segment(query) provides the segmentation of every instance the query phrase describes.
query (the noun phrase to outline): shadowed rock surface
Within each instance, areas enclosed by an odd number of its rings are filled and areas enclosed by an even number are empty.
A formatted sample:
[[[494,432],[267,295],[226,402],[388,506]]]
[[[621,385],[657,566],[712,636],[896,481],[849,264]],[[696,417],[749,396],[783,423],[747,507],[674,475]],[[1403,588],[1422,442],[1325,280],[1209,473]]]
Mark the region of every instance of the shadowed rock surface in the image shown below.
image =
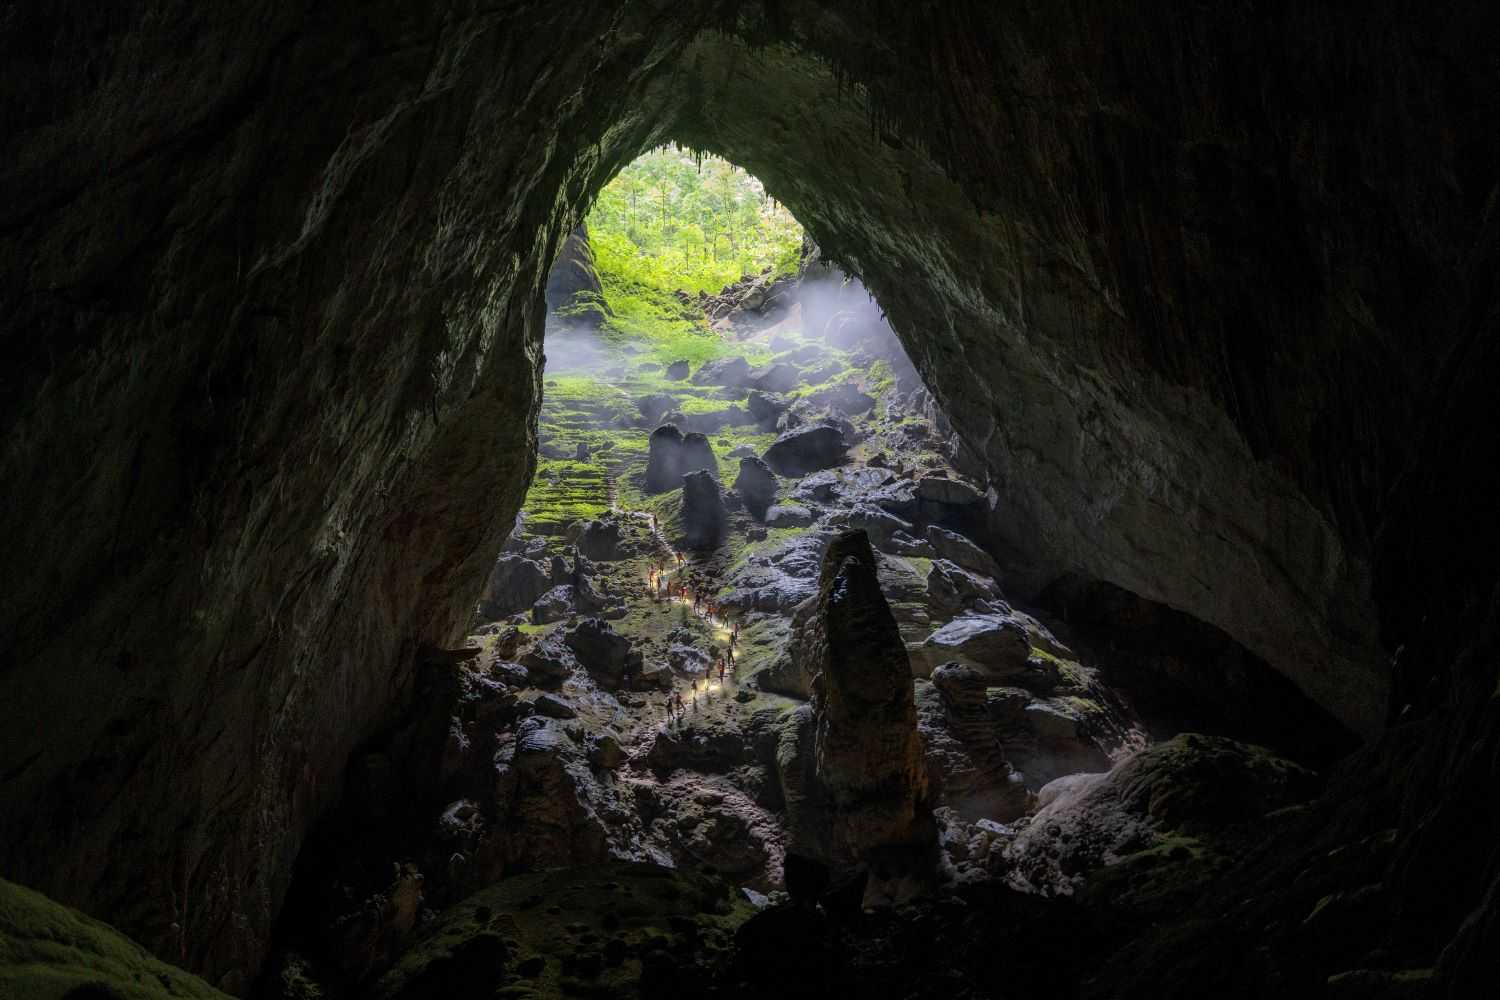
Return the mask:
[[[650,451],[645,483],[645,489],[649,492],[664,492],[679,487],[684,470],[683,434],[673,423],[660,426],[652,432],[649,445]]]
[[[682,540],[685,547],[691,549],[713,549],[725,535],[727,514],[718,482],[708,471],[700,470],[682,476]]]
[[[826,550],[808,637],[815,723],[814,747],[815,773],[829,804],[831,829],[829,861],[840,868],[856,865],[872,870],[870,894],[893,891],[877,885],[881,879],[923,878],[927,852],[936,846],[926,768],[917,727],[911,672],[903,641],[877,580],[875,556],[864,533],[852,532],[835,537]],[[892,852],[908,856],[886,872],[884,855]]]
[[[739,472],[734,483],[734,489],[740,494],[747,508],[754,516],[763,519],[768,509],[775,500],[778,487],[778,479],[765,462],[758,458],[746,456],[740,459]]]
[[[762,458],[779,476],[798,477],[839,464],[843,459],[847,446],[842,433],[835,427],[820,424],[787,431],[770,446]]]

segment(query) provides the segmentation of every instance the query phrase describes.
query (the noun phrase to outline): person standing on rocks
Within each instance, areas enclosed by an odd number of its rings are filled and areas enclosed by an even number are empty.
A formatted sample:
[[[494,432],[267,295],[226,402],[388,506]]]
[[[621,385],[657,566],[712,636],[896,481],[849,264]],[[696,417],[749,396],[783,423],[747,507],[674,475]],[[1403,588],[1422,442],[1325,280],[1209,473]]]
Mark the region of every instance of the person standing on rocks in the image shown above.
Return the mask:
[[[720,657],[717,664],[718,668],[719,679],[722,687],[725,679],[726,666],[724,658]]]

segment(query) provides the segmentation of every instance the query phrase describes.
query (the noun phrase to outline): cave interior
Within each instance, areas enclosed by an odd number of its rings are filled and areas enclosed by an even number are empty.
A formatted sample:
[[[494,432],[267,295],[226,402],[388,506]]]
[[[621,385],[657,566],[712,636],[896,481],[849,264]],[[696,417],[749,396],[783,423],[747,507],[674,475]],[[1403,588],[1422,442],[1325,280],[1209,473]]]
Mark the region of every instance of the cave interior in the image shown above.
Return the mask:
[[[608,0],[587,4],[55,3],[0,15],[0,189],[1,487],[0,995],[48,997],[890,996],[1483,997],[1500,979],[1500,441],[1492,412],[1500,371],[1500,12],[1477,0],[1435,7],[1155,0],[1074,4]],[[739,164],[806,229],[798,266],[681,302],[722,352],[679,372],[620,338],[583,224],[606,186],[641,155],[664,148]],[[548,523],[540,501],[588,474],[609,504]],[[658,577],[699,585],[707,608],[660,595]],[[666,692],[691,682],[691,718],[663,719]],[[724,648],[740,650],[732,677],[711,688]],[[605,362],[568,369],[575,338]]]

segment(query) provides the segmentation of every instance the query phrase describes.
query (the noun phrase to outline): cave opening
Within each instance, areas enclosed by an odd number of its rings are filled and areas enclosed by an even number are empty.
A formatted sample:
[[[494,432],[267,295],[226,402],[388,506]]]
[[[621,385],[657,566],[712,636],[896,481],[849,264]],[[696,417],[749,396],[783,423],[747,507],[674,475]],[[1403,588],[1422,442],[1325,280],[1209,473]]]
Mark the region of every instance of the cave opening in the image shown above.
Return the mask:
[[[1075,5],[808,0],[802,4],[160,5],[59,2],[0,19],[11,86],[0,95],[0,425],[0,580],[0,989],[41,996],[172,995],[641,995],[1482,996],[1493,990],[1500,893],[1500,654],[1493,386],[1500,377],[1494,5],[1212,5],[1174,0]],[[670,140],[744,165],[808,228],[819,255],[862,282],[836,331],[856,338],[885,313],[912,378],[828,349],[845,371],[809,382],[830,326],[805,321],[780,351],[751,337],[696,355],[679,324],[750,326],[819,282],[756,261],[748,286],[666,289],[659,353],[567,333],[597,306],[612,338],[632,315],[627,297],[545,306],[548,270],[610,178]],[[737,248],[699,223],[686,252],[712,265]],[[735,674],[705,693],[698,683],[735,634]],[[772,377],[779,362],[798,370],[787,391],[698,380]],[[694,571],[703,597],[651,597]],[[801,429],[820,439],[772,452]]]

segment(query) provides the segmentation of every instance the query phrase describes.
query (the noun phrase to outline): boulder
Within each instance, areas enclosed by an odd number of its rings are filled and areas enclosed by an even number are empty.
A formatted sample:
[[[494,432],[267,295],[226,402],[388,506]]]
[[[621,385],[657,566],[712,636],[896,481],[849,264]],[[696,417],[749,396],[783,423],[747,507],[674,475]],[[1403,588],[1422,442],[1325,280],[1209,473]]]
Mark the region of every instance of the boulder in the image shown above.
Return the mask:
[[[951,662],[934,669],[931,684],[917,684],[918,713],[928,764],[932,771],[941,804],[971,823],[981,819],[1009,821],[1024,815],[1032,801],[1022,779],[1011,767],[997,738],[998,728],[987,712],[985,680],[978,670]]]
[[[994,559],[966,537],[935,525],[929,525],[925,534],[938,557],[948,560],[970,571],[992,578],[998,577],[999,569]]]
[[[777,362],[765,368],[752,373],[751,384],[761,392],[784,393],[795,388],[801,380],[801,371],[795,366],[786,362]]]
[[[563,620],[573,613],[574,591],[570,584],[560,584],[549,589],[534,602],[531,608],[531,618],[534,624],[543,625]]]
[[[684,359],[670,363],[667,367],[664,374],[667,379],[675,381],[679,381],[687,378],[690,370],[690,363]]]
[[[644,396],[637,401],[637,407],[648,425],[654,425],[668,412],[677,406],[677,399],[671,395],[663,393],[655,393]]]
[[[645,478],[645,490],[648,494],[665,492],[680,486],[683,472],[683,434],[675,424],[667,423],[657,428],[650,436],[647,468]]]
[[[624,539],[623,528],[617,519],[611,516],[604,519],[575,522],[565,534],[565,538],[575,546],[575,551],[587,560],[605,562],[618,560],[627,556],[622,547]]]
[[[740,495],[752,516],[763,519],[768,509],[776,498],[778,479],[765,462],[755,457],[741,457],[740,462],[739,473],[734,483],[734,488]]]
[[[1050,894],[1070,895],[1091,872],[1155,849],[1170,835],[1193,837],[1208,851],[1223,843],[1235,855],[1241,850],[1227,835],[1237,827],[1250,829],[1270,812],[1304,800],[1317,792],[1318,780],[1313,773],[1262,748],[1219,737],[1184,734],[1135,754],[1106,773],[1068,775],[1045,785],[1037,795],[1042,807],[1005,852],[1017,875],[1033,889]],[[1194,869],[1185,866],[1175,878],[1191,872],[1207,879],[1214,869],[1207,865]]]
[[[923,645],[923,653],[933,665],[951,660],[973,665],[991,679],[1007,679],[1022,675],[1033,669],[1029,663],[1031,649],[1025,625],[1010,615],[972,613],[959,616],[933,632]]]
[[[786,504],[778,504],[770,507],[765,514],[764,521],[768,527],[785,528],[807,527],[814,523],[815,518],[812,512],[804,507]]]
[[[801,499],[825,503],[830,503],[838,497],[841,483],[837,474],[829,469],[805,476],[796,485],[795,496]]]
[[[607,797],[594,779],[583,751],[567,734],[564,721],[537,714],[519,723],[509,761],[497,760],[497,800],[509,808],[502,820],[508,862],[516,868],[557,867],[599,863],[608,857]]]
[[[915,530],[913,525],[877,506],[859,501],[851,509],[839,512],[828,519],[830,524],[850,530],[865,532],[877,548],[885,549],[896,534],[900,533],[909,536]]]
[[[919,506],[916,484],[912,480],[900,479],[870,493],[864,498],[867,502],[875,505],[899,517],[909,520],[918,514]]]
[[[750,390],[746,402],[749,414],[759,423],[766,426],[773,426],[779,416],[787,410],[789,404],[784,396],[759,390]]]
[[[700,550],[716,548],[727,530],[727,514],[718,483],[710,473],[701,470],[681,476],[683,491],[681,518],[684,546],[689,549]]]
[[[573,672],[578,666],[577,661],[572,652],[556,634],[548,636],[537,642],[522,655],[520,663],[526,668],[530,682],[539,685],[550,685],[559,683]]]
[[[670,689],[673,684],[673,672],[665,663],[656,662],[643,665],[639,675],[640,685],[646,688],[657,688]]]
[[[614,734],[608,732],[595,735],[589,740],[587,748],[588,759],[592,765],[603,770],[614,770],[623,765],[627,756],[619,740]]]
[[[921,500],[953,506],[965,506],[974,504],[983,499],[983,493],[975,487],[960,480],[934,476],[926,476],[917,481],[917,494]]]
[[[803,398],[814,407],[825,407],[846,415],[855,415],[867,413],[875,408],[876,399],[859,389],[857,385],[851,382],[844,382],[835,386],[812,393]]]
[[[719,475],[718,463],[711,445],[705,434],[695,431],[686,434],[683,439],[681,453],[681,473],[684,474],[700,470],[709,472],[716,480]]]
[[[500,618],[528,608],[551,586],[548,570],[542,563],[518,554],[501,554],[488,576],[479,604],[480,615],[490,619]]]
[[[696,676],[707,671],[709,664],[709,658],[707,653],[695,646],[685,643],[678,642],[668,646],[667,661],[673,671],[683,675]]]
[[[924,539],[917,539],[901,530],[893,531],[881,550],[890,554],[910,558],[922,558],[929,559],[933,557],[934,553],[930,544]]]
[[[704,363],[693,375],[691,381],[698,385],[731,386],[749,386],[751,382],[751,368],[744,357],[727,358]]]
[[[767,450],[763,457],[767,464],[780,475],[795,477],[835,466],[844,461],[847,447],[843,433],[837,428],[824,423],[796,428],[783,433]]]
[[[642,654],[634,649],[629,639],[615,631],[608,622],[599,618],[587,618],[566,631],[562,639],[573,652],[579,664],[605,688],[617,688],[624,677],[639,671],[642,665]]]
[[[970,572],[947,559],[935,559],[927,576],[928,603],[936,611],[946,614],[954,614],[1000,599],[999,591],[993,581]]]
[[[553,693],[542,693],[532,703],[536,713],[549,718],[560,719],[571,719],[576,717],[577,713],[570,703]]]

